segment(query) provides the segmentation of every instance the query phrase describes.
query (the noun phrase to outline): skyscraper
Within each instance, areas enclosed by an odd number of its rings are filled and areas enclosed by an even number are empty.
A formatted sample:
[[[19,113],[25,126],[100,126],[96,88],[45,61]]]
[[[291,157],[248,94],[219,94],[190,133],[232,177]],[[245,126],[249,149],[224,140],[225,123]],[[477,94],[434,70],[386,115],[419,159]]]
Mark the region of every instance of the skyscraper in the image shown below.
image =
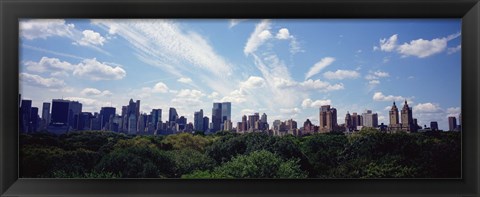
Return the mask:
[[[408,106],[407,100],[405,100],[404,105],[401,111],[401,118],[402,124],[401,122],[402,127],[402,131],[403,130],[410,132],[414,132],[416,128],[416,126],[414,126],[412,112],[412,108]]]
[[[215,132],[221,130],[222,118],[222,103],[213,103],[212,114],[212,125],[213,127],[211,128],[212,132]]]
[[[32,107],[31,110],[31,114],[29,126],[29,133],[36,132],[39,124],[39,120],[38,109],[37,107]]]
[[[389,129],[393,131],[394,130],[399,130],[401,128],[399,124],[399,114],[398,109],[394,101],[393,104],[393,105],[390,111],[389,112]]]
[[[226,120],[231,120],[231,102],[223,102],[221,107],[222,113],[221,111],[222,115],[221,115],[222,117],[222,122],[224,122]]]
[[[133,113],[128,116],[128,134],[134,135],[137,134],[137,120],[134,113]]]
[[[100,111],[101,124],[101,128],[106,130],[107,122],[108,124],[111,116],[115,116],[116,110],[116,108],[112,107],[102,107]]]
[[[19,116],[20,131],[24,133],[26,133],[29,131],[29,127],[31,115],[31,111],[32,101],[30,100],[22,100],[21,103],[20,111]]]
[[[158,123],[162,121],[162,109],[152,109],[151,113],[150,114],[151,118],[151,122],[154,128],[157,128],[158,127]]]
[[[319,119],[320,125],[319,125],[321,133],[322,132],[330,132],[334,130],[337,126],[337,113],[335,108],[331,108],[330,105],[324,105],[320,107]]]
[[[183,116],[182,116],[178,118],[176,123],[177,123],[178,126],[177,131],[184,131],[186,127],[187,123],[187,118],[186,118]]]
[[[234,128],[233,127],[231,120],[225,120],[224,122],[224,126],[223,130],[226,131],[230,131]]]
[[[449,118],[448,116],[449,130],[449,131],[453,131],[457,128],[457,124],[456,117],[452,116],[450,116]]]
[[[348,130],[346,131],[354,130],[353,127],[351,116],[349,112],[347,110],[347,113],[345,117],[345,128]]]
[[[90,130],[91,128],[91,120],[93,117],[92,113],[88,112],[83,112],[80,114],[79,121],[78,130]]]
[[[438,123],[436,121],[432,121],[431,123],[430,121],[430,127],[432,131],[438,131]]]
[[[248,116],[244,115],[242,117],[242,126],[241,131],[247,131],[248,129],[247,117]]]
[[[254,115],[250,115],[248,116],[247,129],[249,131],[254,131],[259,128],[257,128],[255,126],[255,124],[258,120],[259,122],[260,116],[259,118],[259,113],[254,113]]]
[[[42,119],[47,126],[50,122],[50,103],[46,102],[44,102],[42,108]]]
[[[204,118],[203,116],[203,131],[208,131],[209,127],[209,119],[206,115]]]
[[[368,127],[376,128],[378,125],[378,114],[376,113],[372,113],[372,111],[370,110],[366,110],[366,112],[362,114],[363,120],[363,126]]]
[[[305,132],[301,134],[304,134],[313,133],[314,130],[313,125],[309,119],[308,119],[304,122],[303,126],[303,130]]]
[[[204,131],[203,120],[203,109],[199,109],[201,110],[197,112],[194,112],[194,130],[197,131]]]
[[[51,122],[48,130],[57,133],[63,133],[72,130],[72,129],[77,130],[79,121],[80,115],[82,111],[82,104],[77,101],[73,101],[61,99],[52,99],[52,105]]]
[[[168,120],[170,125],[175,125],[176,122],[179,117],[177,112],[175,108],[169,108],[169,118]]]

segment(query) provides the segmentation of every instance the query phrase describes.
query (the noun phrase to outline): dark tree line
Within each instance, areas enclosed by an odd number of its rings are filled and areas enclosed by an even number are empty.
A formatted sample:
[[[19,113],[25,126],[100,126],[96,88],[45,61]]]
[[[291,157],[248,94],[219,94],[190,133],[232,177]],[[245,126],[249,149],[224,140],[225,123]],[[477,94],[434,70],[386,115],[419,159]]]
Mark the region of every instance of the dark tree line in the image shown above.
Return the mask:
[[[110,132],[94,131],[71,133],[58,136],[46,133],[20,134],[20,177],[91,178],[456,178],[461,177],[461,133],[398,133],[392,134],[382,133],[371,130],[365,130],[355,134],[350,135],[336,134],[317,134],[300,137],[292,136],[275,137],[262,133],[239,134],[228,132],[220,132],[214,135],[194,135],[185,133],[165,136],[132,136]]]

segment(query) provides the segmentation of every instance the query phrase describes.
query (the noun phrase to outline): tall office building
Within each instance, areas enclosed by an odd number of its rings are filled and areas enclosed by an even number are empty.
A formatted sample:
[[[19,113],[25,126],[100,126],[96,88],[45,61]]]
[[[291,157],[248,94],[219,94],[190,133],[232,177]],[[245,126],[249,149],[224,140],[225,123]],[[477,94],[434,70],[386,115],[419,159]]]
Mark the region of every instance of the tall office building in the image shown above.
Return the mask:
[[[259,121],[260,118],[259,113],[254,113],[254,115],[250,115],[248,116],[247,129],[249,131],[254,131],[258,129],[259,128],[254,126],[256,126],[256,122]]]
[[[197,112],[194,112],[194,130],[197,131],[204,131],[203,128],[204,130],[203,121],[203,109],[199,109],[201,110]]]
[[[310,120],[308,119],[304,122],[303,127],[303,133],[301,134],[306,134],[313,133],[314,131],[314,127]]]
[[[184,131],[186,128],[187,122],[187,118],[183,116],[179,117],[177,120],[177,124],[178,126],[177,131]]]
[[[29,133],[36,132],[38,128],[39,124],[39,120],[38,109],[37,107],[32,107],[31,110],[31,114],[29,128]]]
[[[203,131],[208,131],[210,127],[209,126],[209,119],[206,115],[204,118],[203,116]]]
[[[137,134],[137,119],[135,115],[135,113],[133,113],[128,116],[128,134],[134,135]]]
[[[50,122],[50,103],[46,102],[44,102],[42,108],[42,119],[47,126]]]
[[[242,125],[241,131],[247,131],[248,129],[247,117],[248,116],[244,115],[242,117],[242,123],[241,127]]]
[[[169,118],[168,120],[170,125],[175,125],[176,122],[179,117],[177,112],[175,108],[169,108]]]
[[[224,122],[224,126],[223,130],[226,131],[231,131],[233,129],[233,125],[231,121],[232,120],[225,120]]]
[[[135,104],[136,110],[135,108],[135,112],[137,119],[140,115],[140,100],[137,100]]]
[[[115,116],[116,110],[116,108],[112,107],[102,107],[100,111],[101,122],[101,126],[102,130],[105,129],[106,129],[108,122],[109,124],[110,117]]]
[[[431,123],[430,121],[430,127],[432,131],[438,131],[438,123],[436,121],[432,121]]]
[[[221,130],[222,118],[222,103],[213,103],[212,114],[212,125],[213,127],[211,128],[212,132],[215,132]]]
[[[401,118],[402,124],[401,122],[402,128],[402,130],[409,132],[415,132],[416,130],[416,126],[414,126],[413,120],[412,109],[413,108],[409,107],[407,102],[405,99],[404,105],[401,111]]]
[[[457,124],[456,117],[452,116],[450,116],[449,118],[448,116],[449,130],[449,131],[453,131],[457,128]]]
[[[140,114],[138,118],[137,125],[137,133],[142,135],[143,134],[145,133],[146,121],[146,115],[144,114]]]
[[[376,113],[372,113],[372,110],[366,110],[366,112],[362,114],[363,120],[363,126],[367,127],[371,127],[374,128],[378,127],[378,114]]]
[[[321,132],[329,132],[334,131],[334,130],[337,126],[337,113],[335,108],[331,108],[330,105],[324,105],[320,107],[319,121],[320,123],[319,127]]]
[[[389,112],[389,126],[388,126],[391,131],[392,129],[392,131],[401,129],[401,127],[399,123],[399,112],[397,107],[394,101],[392,106]]]
[[[352,130],[353,129],[353,125],[350,113],[349,112],[348,110],[347,113],[345,117],[345,127],[347,130],[348,131]]]
[[[78,130],[90,130],[91,128],[91,120],[93,117],[92,113],[88,112],[83,112],[80,114],[79,121]]]
[[[158,128],[158,123],[162,121],[162,109],[152,109],[151,113],[150,114],[151,117],[150,117],[152,125],[154,128]]]
[[[30,100],[21,100],[21,104],[19,116],[20,131],[24,133],[27,133],[29,130],[30,121],[31,117],[31,113],[32,101]]]
[[[222,122],[224,122],[226,120],[231,120],[231,102],[223,102],[221,105]]]
[[[79,126],[79,121],[80,115],[82,111],[82,104],[77,101],[73,101],[61,99],[52,99],[52,108],[50,124],[48,130],[55,133],[63,133],[67,132],[71,130],[78,130]]]

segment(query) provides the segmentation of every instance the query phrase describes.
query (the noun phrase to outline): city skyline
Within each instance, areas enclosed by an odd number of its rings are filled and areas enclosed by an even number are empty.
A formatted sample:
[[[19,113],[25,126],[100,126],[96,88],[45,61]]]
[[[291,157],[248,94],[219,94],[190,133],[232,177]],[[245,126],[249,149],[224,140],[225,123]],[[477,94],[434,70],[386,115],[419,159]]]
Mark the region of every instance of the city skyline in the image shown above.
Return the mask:
[[[232,102],[232,120],[234,124],[241,119],[243,114],[249,115],[255,112],[270,114],[268,122],[271,126],[274,120],[286,120],[293,118],[302,121],[308,119],[318,126],[318,108],[322,105],[332,105],[337,109],[338,123],[343,123],[347,111],[361,114],[368,109],[378,113],[379,123],[388,124],[388,114],[393,101],[400,103],[407,98],[420,125],[430,125],[430,121],[438,121],[439,129],[448,130],[448,116],[458,117],[460,106],[460,64],[460,20],[421,20],[42,20],[20,20],[20,92],[24,98],[33,100],[32,105],[41,109],[43,102],[50,102],[53,97],[80,101],[84,106],[85,111],[98,111],[102,107],[112,106],[119,110],[126,99],[142,100],[141,112],[148,113],[153,109],[162,109],[162,117],[168,117],[168,107],[176,106],[177,111],[189,120],[193,120],[194,112],[203,109],[204,116],[211,117],[211,102]]]
[[[409,106],[406,99],[401,111],[401,120],[399,115],[399,111],[394,101],[390,113],[390,121],[386,124],[378,122],[378,114],[369,109],[360,114],[356,112],[345,114],[345,122],[340,124],[334,106],[324,105],[319,108],[319,125],[312,124],[312,119],[306,119],[303,126],[298,123],[304,121],[291,118],[283,120],[275,119],[270,125],[267,120],[267,114],[263,113],[260,118],[260,112],[255,112],[251,114],[241,114],[241,120],[231,120],[231,102],[213,103],[212,112],[218,118],[212,117],[209,123],[209,117],[203,115],[203,109],[194,112],[194,119],[189,121],[183,114],[178,114],[175,107],[169,107],[167,119],[162,119],[162,109],[152,109],[151,113],[140,112],[140,100],[134,101],[130,99],[129,104],[122,107],[121,112],[117,113],[116,108],[112,107],[103,107],[98,111],[82,112],[82,103],[73,100],[59,99],[52,99],[52,103],[44,102],[41,111],[31,105],[32,100],[21,99],[19,103],[21,132],[34,132],[45,130],[55,133],[63,133],[71,131],[92,130],[107,130],[137,135],[167,135],[182,132],[189,132],[200,131],[210,133],[221,131],[233,131],[242,133],[249,132],[273,132],[272,135],[282,135],[286,134],[303,135],[310,133],[345,132],[359,131],[363,127],[371,128],[386,132],[395,132],[399,131],[412,132],[417,132],[423,128],[423,132],[428,130],[437,131],[439,129],[437,120],[432,121],[427,125],[419,125]],[[455,116],[448,116],[449,128],[443,131],[461,131],[461,112],[458,117],[459,121],[457,125]],[[234,123],[239,123],[234,128]],[[224,127],[224,123],[229,125]],[[282,123],[287,125],[280,126]],[[66,105],[62,103],[71,103]]]

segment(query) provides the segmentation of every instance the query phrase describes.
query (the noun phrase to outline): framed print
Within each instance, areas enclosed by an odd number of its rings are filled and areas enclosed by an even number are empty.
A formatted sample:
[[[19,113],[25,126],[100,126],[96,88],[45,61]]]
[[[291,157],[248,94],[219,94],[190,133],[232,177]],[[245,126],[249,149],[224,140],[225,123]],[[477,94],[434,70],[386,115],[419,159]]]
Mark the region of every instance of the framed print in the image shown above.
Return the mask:
[[[282,1],[177,1],[105,1],[1,1],[1,111],[0,115],[1,165],[0,188],[2,196],[59,195],[227,195],[396,196],[477,196],[479,191],[478,165],[479,161],[478,100],[480,4],[476,1],[308,1],[304,2]]]

